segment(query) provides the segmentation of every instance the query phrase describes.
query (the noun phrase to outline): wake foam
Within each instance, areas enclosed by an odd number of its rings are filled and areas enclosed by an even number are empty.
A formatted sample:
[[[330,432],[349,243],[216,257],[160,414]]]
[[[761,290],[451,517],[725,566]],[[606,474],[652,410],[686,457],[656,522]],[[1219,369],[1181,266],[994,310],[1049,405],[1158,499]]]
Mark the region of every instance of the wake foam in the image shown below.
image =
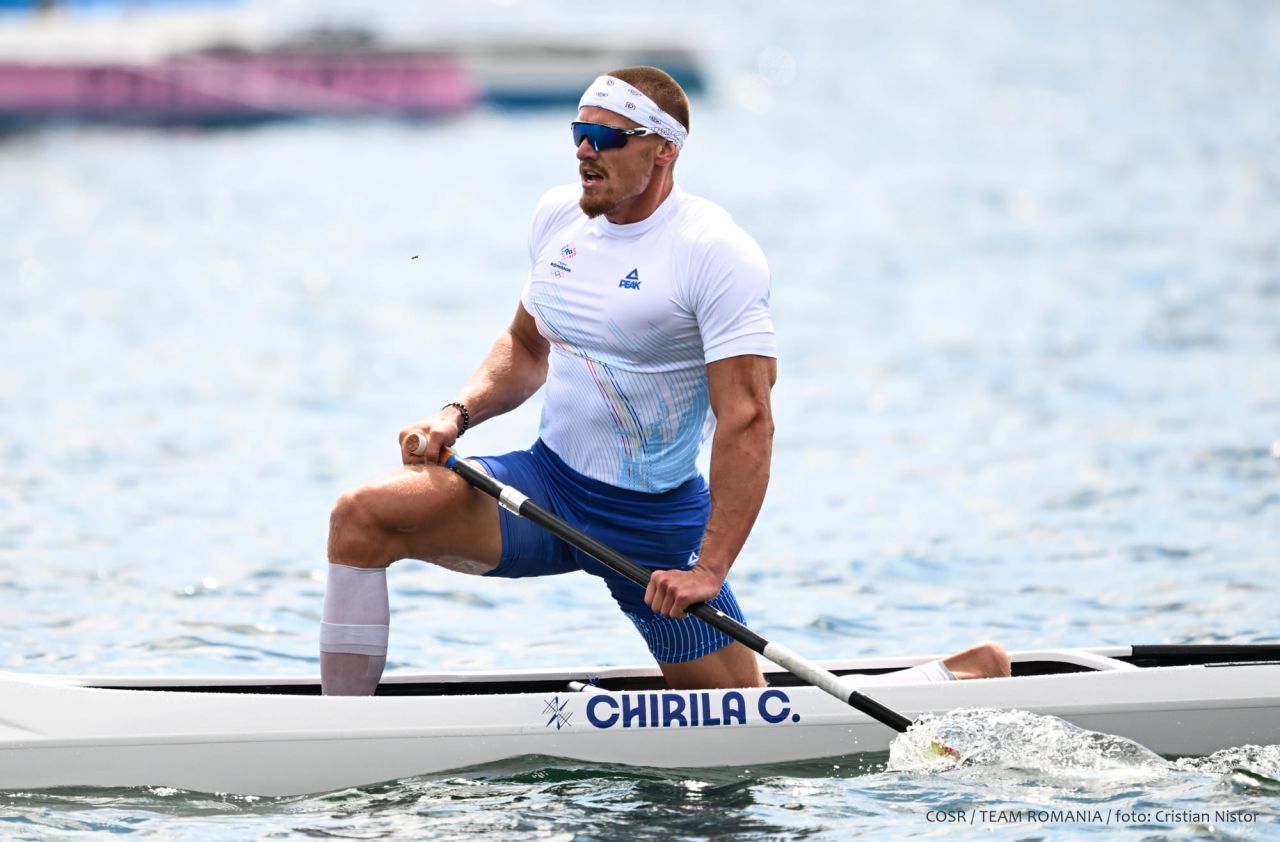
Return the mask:
[[[1015,710],[983,709],[959,709],[940,716],[924,715],[905,733],[898,736],[890,747],[888,770],[910,772],[938,772],[962,766],[979,766],[1080,775],[1121,773],[1143,778],[1168,774],[1170,763],[1143,746],[1126,738],[1086,730],[1059,718]],[[939,751],[943,745],[951,751]]]

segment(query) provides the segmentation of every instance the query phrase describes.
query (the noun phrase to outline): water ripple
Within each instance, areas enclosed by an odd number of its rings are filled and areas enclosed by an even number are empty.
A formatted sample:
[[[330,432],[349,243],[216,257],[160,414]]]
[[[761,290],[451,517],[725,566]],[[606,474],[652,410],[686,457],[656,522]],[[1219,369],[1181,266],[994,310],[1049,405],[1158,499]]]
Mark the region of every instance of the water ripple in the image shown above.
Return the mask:
[[[1280,318],[1280,170],[1276,168],[1280,14],[1274,4],[1134,2],[907,4],[708,2],[634,13],[662,32],[721,32],[704,54],[711,78],[680,181],[727,207],[769,255],[780,359],[771,493],[733,575],[750,623],[812,657],[941,653],[996,635],[1012,648],[1144,643],[1274,642],[1280,548]],[[307,122],[216,133],[61,128],[0,138],[0,667],[37,672],[192,674],[315,672],[329,510],[339,492],[397,466],[396,430],[457,391],[509,317],[528,267],[524,236],[535,197],[574,174],[558,112],[488,110],[433,124]],[[1107,829],[1128,836],[1263,836],[1278,820],[1272,746],[1209,766],[1176,766],[1163,778],[1112,788],[1008,767],[901,773],[850,758],[806,768],[673,772],[559,764],[545,760],[311,798],[255,801],[145,790],[0,796],[0,831],[29,837],[129,833],[140,838],[306,836],[672,838],[904,838],[947,831],[924,814],[943,807],[1238,807],[1258,814],[1256,825],[1154,822]],[[578,576],[504,583],[400,564],[392,568],[392,667],[427,670],[644,663],[649,655],[598,582]],[[379,19],[399,32],[607,31],[618,22],[609,4],[395,2],[380,4]],[[467,433],[469,453],[527,447],[539,420],[537,402]],[[1073,822],[981,828],[996,838],[1096,836],[1103,828]],[[263,3],[268,18],[300,5]]]

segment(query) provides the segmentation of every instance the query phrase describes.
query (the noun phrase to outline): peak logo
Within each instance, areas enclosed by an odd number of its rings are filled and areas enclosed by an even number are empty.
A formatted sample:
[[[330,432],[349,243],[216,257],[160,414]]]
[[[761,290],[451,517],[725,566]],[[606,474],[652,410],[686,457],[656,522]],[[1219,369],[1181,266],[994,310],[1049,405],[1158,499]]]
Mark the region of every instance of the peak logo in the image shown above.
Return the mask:
[[[618,288],[638,290],[641,282],[638,273],[638,269],[633,269],[630,273],[619,282]]]

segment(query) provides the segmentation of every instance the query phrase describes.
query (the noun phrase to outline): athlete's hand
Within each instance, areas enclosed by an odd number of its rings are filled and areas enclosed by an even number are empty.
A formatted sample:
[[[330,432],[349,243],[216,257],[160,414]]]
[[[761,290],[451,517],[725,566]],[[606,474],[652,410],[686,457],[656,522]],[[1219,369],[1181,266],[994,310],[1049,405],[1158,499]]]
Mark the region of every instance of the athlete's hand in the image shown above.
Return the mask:
[[[718,594],[725,578],[706,568],[696,566],[688,570],[663,570],[653,572],[645,595],[645,602],[656,613],[675,618],[685,618],[685,608],[694,603],[708,601]]]
[[[403,465],[438,464],[441,447],[453,446],[458,437],[461,424],[461,414],[455,407],[447,406],[434,415],[399,432],[399,440]],[[406,442],[413,433],[421,435],[426,443],[425,453],[415,454],[409,452]]]

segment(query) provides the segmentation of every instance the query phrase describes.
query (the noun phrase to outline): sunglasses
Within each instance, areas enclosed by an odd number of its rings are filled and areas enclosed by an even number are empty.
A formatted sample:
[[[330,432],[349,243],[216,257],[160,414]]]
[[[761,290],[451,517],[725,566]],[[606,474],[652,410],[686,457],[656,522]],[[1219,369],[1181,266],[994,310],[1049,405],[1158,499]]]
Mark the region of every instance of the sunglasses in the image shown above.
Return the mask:
[[[658,132],[645,128],[617,128],[601,124],[586,122],[577,121],[570,123],[575,147],[580,146],[584,139],[588,140],[595,151],[624,147],[629,137],[638,136],[654,135]]]

